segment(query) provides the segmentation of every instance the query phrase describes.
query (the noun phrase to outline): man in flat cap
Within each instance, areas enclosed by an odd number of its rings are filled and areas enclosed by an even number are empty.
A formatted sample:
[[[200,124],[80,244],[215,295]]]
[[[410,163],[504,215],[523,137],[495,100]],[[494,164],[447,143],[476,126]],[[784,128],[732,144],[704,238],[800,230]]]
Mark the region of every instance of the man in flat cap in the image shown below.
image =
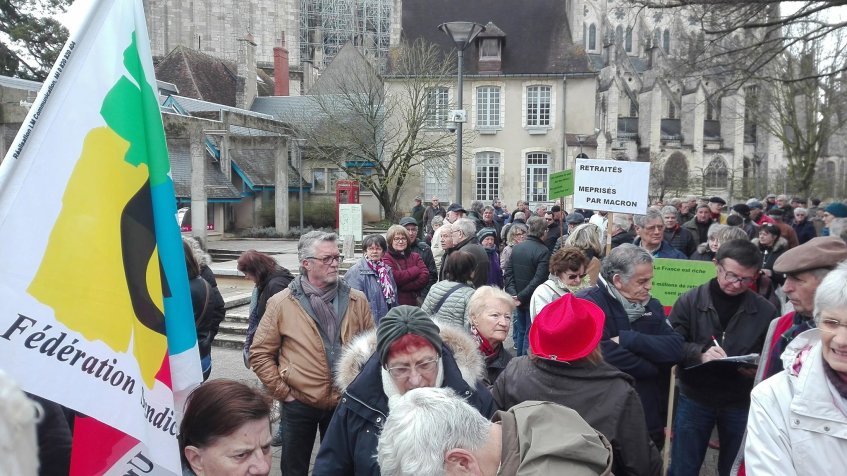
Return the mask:
[[[785,282],[782,288],[792,305],[794,310],[772,321],[769,327],[756,379],[756,383],[783,370],[781,355],[792,339],[804,331],[815,327],[813,316],[815,292],[825,276],[841,262],[847,259],[847,244],[838,237],[816,237],[804,244],[788,250],[775,261],[773,269],[774,273],[785,273]]]
[[[446,216],[446,221],[452,224],[457,220],[466,216],[466,211],[461,204],[457,203],[451,203],[447,209]]]
[[[726,201],[722,198],[717,196],[714,196],[708,199],[708,206],[710,210],[712,220],[716,223],[725,224],[726,220],[726,215],[722,213],[722,208],[726,205]]]

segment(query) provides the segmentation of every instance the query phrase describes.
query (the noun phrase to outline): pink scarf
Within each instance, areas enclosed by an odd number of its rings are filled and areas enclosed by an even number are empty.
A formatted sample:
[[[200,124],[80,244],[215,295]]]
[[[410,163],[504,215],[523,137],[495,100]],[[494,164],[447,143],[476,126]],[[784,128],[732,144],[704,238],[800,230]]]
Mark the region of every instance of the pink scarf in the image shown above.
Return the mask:
[[[366,262],[370,268],[378,274],[378,281],[380,285],[387,304],[390,305],[396,302],[396,300],[393,283],[389,275],[389,267],[382,261],[373,261],[366,258]]]
[[[499,346],[494,346],[485,338],[479,333],[475,326],[471,326],[471,332],[474,339],[477,343],[480,351],[484,357],[487,362],[491,362],[498,355]]]

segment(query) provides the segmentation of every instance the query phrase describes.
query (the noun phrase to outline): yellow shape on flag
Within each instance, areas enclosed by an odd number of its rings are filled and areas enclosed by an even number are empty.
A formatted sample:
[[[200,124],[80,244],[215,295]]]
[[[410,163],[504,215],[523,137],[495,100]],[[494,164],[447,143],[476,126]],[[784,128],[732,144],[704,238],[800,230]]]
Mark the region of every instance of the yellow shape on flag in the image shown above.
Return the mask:
[[[52,231],[39,269],[29,288],[31,295],[53,309],[57,320],[91,340],[101,340],[117,352],[127,352],[132,342],[131,352],[137,359],[145,385],[150,389],[167,351],[166,337],[141,323],[133,306],[124,263],[124,254],[134,252],[126,249],[121,233],[121,218],[128,201],[147,185],[149,175],[146,164],[135,166],[124,160],[130,144],[106,126],[90,130],[85,139],[81,156],[68,182],[63,198],[63,206]],[[157,249],[153,248],[144,271],[146,291],[158,310],[163,313],[162,284]]]

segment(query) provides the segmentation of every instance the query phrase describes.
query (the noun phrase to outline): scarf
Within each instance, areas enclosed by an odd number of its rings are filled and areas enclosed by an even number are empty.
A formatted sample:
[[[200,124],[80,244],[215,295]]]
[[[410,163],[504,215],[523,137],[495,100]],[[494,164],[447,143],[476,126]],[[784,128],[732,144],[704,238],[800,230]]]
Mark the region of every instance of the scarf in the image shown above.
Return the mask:
[[[315,314],[314,316],[330,341],[334,341],[336,337],[339,320],[332,302],[337,298],[338,288],[337,284],[321,289],[314,286],[304,277],[300,277],[301,288],[308,299]]]
[[[484,357],[487,363],[489,363],[497,357],[500,346],[494,346],[484,337],[479,333],[476,327],[472,325],[471,330],[472,336],[478,345],[480,351]]]
[[[609,294],[621,304],[627,316],[630,323],[632,323],[643,316],[645,312],[645,307],[646,301],[644,304],[640,303],[632,303],[620,294],[613,284],[606,282],[602,276],[598,278],[605,284]]]
[[[792,326],[790,327],[778,337],[778,339],[773,345],[773,349],[770,355],[770,361],[768,369],[771,376],[783,369],[783,363],[781,359],[782,354],[794,338],[801,333],[807,330],[815,328],[813,319],[795,312],[792,318]]]
[[[366,262],[370,269],[377,273],[378,277],[378,281],[382,289],[383,295],[389,307],[396,301],[395,296],[394,288],[392,284],[392,281],[389,275],[389,270],[383,261],[373,261],[367,258],[366,257]]]
[[[847,399],[847,381],[845,381],[843,377],[828,364],[825,359],[821,359],[823,364],[825,374],[828,379],[832,385],[838,393],[843,399]]]

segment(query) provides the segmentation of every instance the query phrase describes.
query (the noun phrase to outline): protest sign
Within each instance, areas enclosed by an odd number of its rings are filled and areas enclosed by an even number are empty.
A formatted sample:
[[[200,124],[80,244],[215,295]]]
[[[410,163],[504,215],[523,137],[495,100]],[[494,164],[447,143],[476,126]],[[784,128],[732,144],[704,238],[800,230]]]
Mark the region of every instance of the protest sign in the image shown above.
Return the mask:
[[[679,296],[691,289],[707,282],[716,276],[715,264],[710,261],[701,261],[660,258],[654,260],[653,267],[654,272],[651,293],[663,306],[670,307],[675,303]]]
[[[649,205],[648,192],[649,184],[650,164],[646,162],[636,162],[609,160],[577,159],[575,171],[574,202],[574,208],[580,208],[603,211],[639,214],[644,214]]]
[[[563,170],[565,171],[556,172],[550,175],[549,182],[548,195],[551,200],[553,199],[562,198],[566,196],[573,195],[574,191],[574,175],[573,170]]]

